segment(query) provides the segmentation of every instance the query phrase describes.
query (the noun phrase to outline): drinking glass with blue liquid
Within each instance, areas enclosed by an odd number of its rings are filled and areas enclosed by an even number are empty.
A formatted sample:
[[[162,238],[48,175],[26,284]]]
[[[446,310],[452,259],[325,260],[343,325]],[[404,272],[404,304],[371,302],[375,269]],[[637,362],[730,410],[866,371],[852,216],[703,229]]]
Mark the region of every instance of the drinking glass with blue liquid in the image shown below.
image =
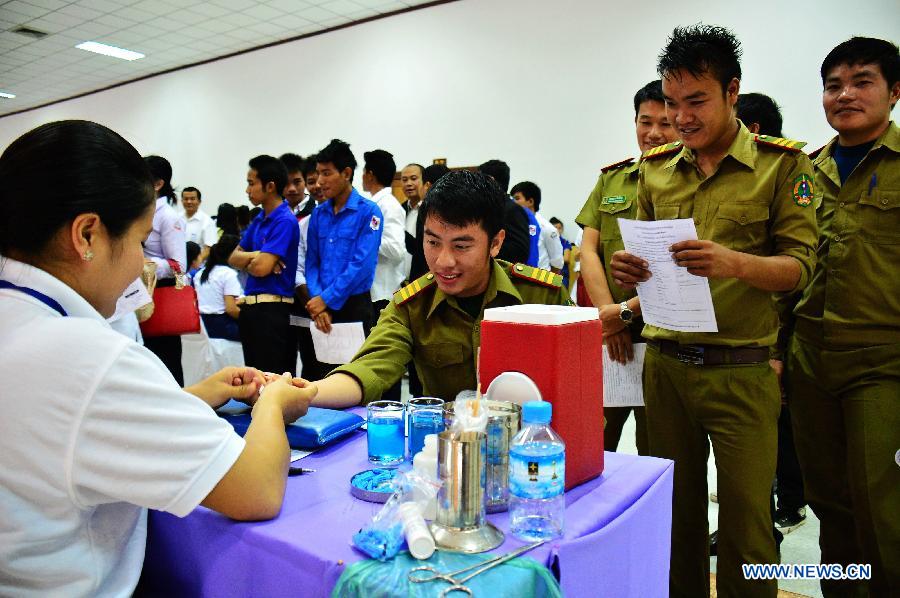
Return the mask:
[[[424,437],[430,434],[438,434],[444,430],[443,408],[444,404],[443,399],[426,397],[411,399],[407,402],[408,436],[409,455],[411,459],[424,448]]]
[[[404,461],[404,406],[401,402],[381,400],[369,403],[367,410],[367,436],[369,461],[385,466],[398,465]]]

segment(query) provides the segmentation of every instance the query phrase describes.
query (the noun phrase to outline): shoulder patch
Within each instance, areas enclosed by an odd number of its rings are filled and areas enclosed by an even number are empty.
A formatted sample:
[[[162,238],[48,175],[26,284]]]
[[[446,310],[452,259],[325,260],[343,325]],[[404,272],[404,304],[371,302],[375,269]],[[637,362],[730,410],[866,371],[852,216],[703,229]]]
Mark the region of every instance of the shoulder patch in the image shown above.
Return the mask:
[[[659,146],[651,149],[643,153],[641,157],[641,161],[658,158],[664,156],[670,155],[681,149],[682,145],[682,141],[676,141],[671,143]]]
[[[546,287],[553,288],[558,288],[562,286],[563,279],[562,275],[553,273],[553,272],[530,266],[526,264],[517,263],[510,266],[509,271],[510,275],[517,278],[527,280]]]
[[[765,135],[755,135],[754,140],[759,144],[778,148],[787,151],[799,153],[806,144],[806,142],[798,141],[785,138],[776,137]]]
[[[402,305],[419,295],[423,291],[428,288],[435,285],[434,275],[430,272],[419,278],[397,291],[393,297],[396,305]]]
[[[634,162],[634,158],[628,158],[621,161],[601,168],[601,173],[605,173],[611,170],[624,166],[630,165]]]
[[[826,144],[810,153],[809,158],[814,161],[827,146],[827,144]]]

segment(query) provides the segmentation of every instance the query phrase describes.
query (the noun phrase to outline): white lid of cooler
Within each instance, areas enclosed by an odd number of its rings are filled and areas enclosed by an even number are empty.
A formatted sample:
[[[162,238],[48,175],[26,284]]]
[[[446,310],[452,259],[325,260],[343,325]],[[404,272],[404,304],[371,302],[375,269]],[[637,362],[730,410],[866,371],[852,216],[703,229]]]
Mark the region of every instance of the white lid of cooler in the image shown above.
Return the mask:
[[[598,310],[593,307],[582,307],[536,304],[524,304],[505,307],[489,308],[484,311],[484,321],[491,321],[545,325],[560,325],[595,320],[599,318]]]

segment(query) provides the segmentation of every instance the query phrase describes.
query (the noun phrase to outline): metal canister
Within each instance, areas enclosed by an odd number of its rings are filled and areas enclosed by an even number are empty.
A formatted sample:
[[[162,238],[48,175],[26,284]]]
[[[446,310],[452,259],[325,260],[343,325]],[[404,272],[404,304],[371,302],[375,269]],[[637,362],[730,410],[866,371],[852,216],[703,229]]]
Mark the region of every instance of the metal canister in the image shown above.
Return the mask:
[[[488,513],[507,511],[508,504],[508,484],[509,452],[511,441],[521,427],[521,406],[511,402],[486,400],[482,400],[482,405],[488,410],[487,437],[487,444],[485,462],[486,473],[485,496],[485,508]],[[448,430],[452,426],[454,403],[446,403],[444,407],[445,426]]]

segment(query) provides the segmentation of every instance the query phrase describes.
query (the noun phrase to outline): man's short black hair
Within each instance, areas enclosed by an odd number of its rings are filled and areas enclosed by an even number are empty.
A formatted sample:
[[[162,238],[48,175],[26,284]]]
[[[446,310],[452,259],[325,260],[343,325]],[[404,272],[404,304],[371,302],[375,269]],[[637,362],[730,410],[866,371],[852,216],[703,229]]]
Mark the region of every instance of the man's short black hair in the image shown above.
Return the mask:
[[[312,154],[308,156],[304,163],[303,172],[304,178],[308,177],[311,174],[316,172],[316,167],[318,160],[316,154]]]
[[[396,172],[396,165],[392,154],[382,149],[377,149],[364,153],[364,170],[372,172],[379,184],[385,187],[390,187]]]
[[[783,121],[779,106],[771,97],[760,93],[748,93],[739,95],[736,105],[737,118],[747,125],[754,123],[758,123],[760,134],[778,137],[782,137],[782,127]]]
[[[441,177],[429,191],[420,208],[420,216],[425,223],[429,214],[444,222],[453,226],[460,227],[477,224],[487,233],[489,240],[493,239],[502,228],[505,205],[508,199],[506,194],[491,177],[481,173],[464,170],[454,170]]]
[[[277,194],[281,195],[287,182],[288,173],[282,161],[272,156],[266,155],[261,155],[253,158],[249,161],[249,167],[255,170],[258,178],[261,182],[264,189],[269,182],[274,182]]]
[[[661,84],[661,80],[657,79],[647,84],[637,91],[634,97],[634,104],[635,118],[637,118],[641,104],[648,101],[655,101],[660,103],[664,103],[664,98]]]
[[[549,222],[554,225],[560,224],[558,225],[564,226],[561,220],[560,220],[554,216],[549,219]]]
[[[900,80],[900,53],[897,45],[885,40],[856,36],[840,44],[830,51],[824,60],[821,67],[821,77],[824,85],[827,75],[833,68],[845,64],[851,66],[866,64],[877,64],[890,89]]]
[[[423,172],[423,183],[434,185],[440,178],[447,174],[451,170],[444,164],[432,164],[425,168]]]
[[[182,197],[185,192],[193,192],[197,194],[197,196],[198,202],[202,201],[202,196],[200,191],[198,188],[191,186],[187,186],[182,189]]]
[[[510,176],[510,171],[509,166],[505,162],[498,159],[493,159],[479,165],[478,171],[491,177],[495,180],[502,191],[506,192],[509,186]]]
[[[285,166],[289,174],[297,172],[303,173],[305,166],[305,161],[300,155],[292,153],[285,153],[279,158]]]
[[[535,183],[528,181],[524,181],[517,184],[510,190],[510,194],[514,195],[517,193],[521,193],[525,199],[529,199],[533,201],[535,212],[539,211],[541,200],[541,190]]]
[[[685,70],[695,77],[699,78],[707,73],[720,82],[724,93],[732,79],[741,79],[740,57],[742,52],[740,43],[731,31],[723,27],[699,24],[686,27],[676,27],[668,39],[666,45],[658,57],[657,71],[661,77],[667,78],[678,70]]]
[[[348,143],[338,139],[333,139],[326,147],[319,152],[316,157],[317,163],[332,163],[337,170],[342,172],[346,168],[350,168],[353,172],[358,164],[352,152]]]

